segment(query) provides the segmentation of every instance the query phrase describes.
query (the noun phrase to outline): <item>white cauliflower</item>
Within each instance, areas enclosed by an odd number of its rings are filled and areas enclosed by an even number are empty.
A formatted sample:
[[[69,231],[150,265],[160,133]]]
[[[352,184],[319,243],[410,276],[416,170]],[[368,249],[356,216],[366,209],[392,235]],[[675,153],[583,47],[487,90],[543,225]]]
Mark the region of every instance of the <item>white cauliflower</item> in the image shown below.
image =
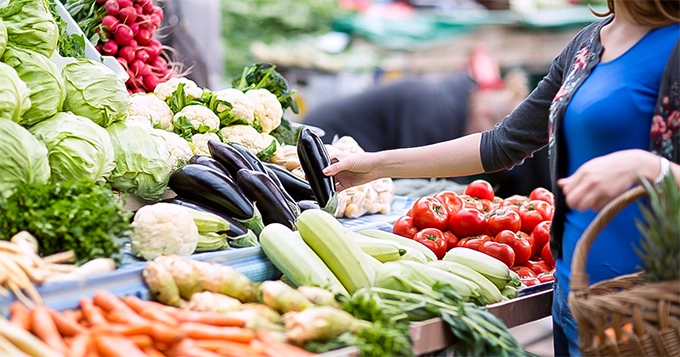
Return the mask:
[[[203,134],[194,134],[191,138],[191,142],[194,146],[193,151],[193,155],[211,156],[208,148],[208,141],[212,139],[219,141],[221,141],[219,137],[216,133],[205,133]]]
[[[269,147],[275,139],[269,134],[260,133],[253,127],[246,125],[233,125],[222,128],[220,131],[222,137],[222,141],[226,143],[233,142],[238,143],[249,149],[252,152],[257,155]]]
[[[147,117],[142,116],[138,115],[131,115],[133,116],[128,116],[125,121],[128,123],[132,123],[132,122],[141,124],[148,127],[152,127],[152,124],[149,118]]]
[[[185,117],[190,122],[194,129],[194,132],[202,133],[209,132],[215,132],[219,129],[220,123],[219,117],[210,109],[201,105],[188,105],[174,115],[174,122],[178,121],[181,117]]]
[[[252,124],[254,120],[255,110],[253,101],[241,91],[233,88],[227,88],[219,91],[215,93],[217,99],[225,101],[231,104],[233,108],[229,109],[225,104],[218,104],[217,111],[221,116],[224,111],[229,111],[229,114],[232,115],[234,120],[245,120],[248,124]]]
[[[171,78],[167,81],[163,83],[158,84],[154,91],[154,93],[157,97],[163,101],[171,97],[173,93],[177,88],[180,83],[185,83],[184,90],[186,94],[189,99],[196,99],[201,97],[203,93],[203,90],[197,86],[195,82],[186,78],[182,77],[174,77],[176,78]]]
[[[143,117],[155,127],[160,128],[166,131],[173,131],[173,112],[165,102],[152,94],[139,93],[131,96],[130,99],[130,106],[128,110],[129,117]]]
[[[193,152],[188,142],[177,134],[158,129],[154,131],[165,139],[170,155],[170,163],[173,171],[187,163],[192,156]]]
[[[134,221],[131,225],[134,230],[130,239],[132,253],[147,260],[151,260],[163,255],[172,255],[189,256],[195,251],[199,238],[198,229],[189,211],[184,207],[169,203],[158,203],[144,206],[138,210],[134,217]]]
[[[280,125],[283,114],[283,109],[277,97],[266,89],[253,89],[255,90],[250,90],[245,93],[254,103],[254,107],[255,115],[259,122],[263,133],[268,133],[275,129]]]

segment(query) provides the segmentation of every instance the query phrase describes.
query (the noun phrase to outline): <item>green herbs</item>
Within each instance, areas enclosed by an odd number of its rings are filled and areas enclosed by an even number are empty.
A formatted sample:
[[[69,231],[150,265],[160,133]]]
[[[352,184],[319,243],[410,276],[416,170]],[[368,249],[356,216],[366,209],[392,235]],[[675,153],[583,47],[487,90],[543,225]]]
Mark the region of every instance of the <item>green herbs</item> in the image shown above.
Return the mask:
[[[0,202],[0,239],[7,240],[20,231],[25,230],[33,234],[39,240],[39,254],[45,256],[72,249],[76,255],[76,264],[81,264],[94,258],[105,257],[119,258],[121,245],[117,240],[128,238],[131,233],[129,221],[131,214],[123,211],[119,206],[116,198],[110,189],[85,181],[72,181],[63,183],[45,184],[23,184],[18,186],[14,194]]]
[[[296,90],[290,90],[288,82],[280,73],[276,71],[276,66],[272,64],[267,64],[259,63],[248,67],[244,68],[241,76],[233,79],[232,82],[233,87],[244,92],[253,89],[266,89],[277,97],[284,111],[289,107],[295,113],[299,113],[299,108],[292,96]]]
[[[680,274],[680,228],[680,192],[671,171],[663,181],[654,187],[643,179],[643,184],[650,197],[648,206],[640,204],[644,222],[639,221],[635,223],[643,236],[641,243],[641,249],[635,249],[642,260],[645,277],[648,281],[666,281],[678,279]]]
[[[49,7],[52,15],[57,23],[59,30],[59,37],[57,45],[57,50],[61,56],[66,57],[85,58],[85,40],[82,35],[74,34],[68,34],[67,29],[67,24],[56,11],[56,0],[49,0]]]

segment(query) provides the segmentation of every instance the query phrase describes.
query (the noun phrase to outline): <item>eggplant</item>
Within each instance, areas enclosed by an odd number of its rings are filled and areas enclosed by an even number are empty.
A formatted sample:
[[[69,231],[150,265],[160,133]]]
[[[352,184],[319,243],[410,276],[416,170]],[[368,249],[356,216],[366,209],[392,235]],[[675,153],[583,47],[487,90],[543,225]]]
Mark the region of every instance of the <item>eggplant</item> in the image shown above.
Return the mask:
[[[321,208],[334,215],[338,205],[335,187],[335,179],[331,176],[326,176],[323,171],[331,162],[329,155],[322,141],[319,136],[306,127],[303,127],[300,132],[297,143],[297,150],[299,161],[316,199]]]
[[[242,169],[254,170],[252,166],[243,156],[243,155],[234,148],[226,144],[220,142],[214,139],[208,140],[208,146],[211,157],[223,165],[229,173],[232,178],[236,179],[237,172]]]
[[[231,178],[209,167],[197,164],[189,164],[179,168],[172,173],[169,180],[168,186],[181,198],[197,202],[224,213],[242,223],[257,235],[263,228],[262,219],[254,205],[243,193]]]
[[[297,201],[308,200],[315,200],[314,194],[308,182],[296,176],[280,165],[271,163],[266,163],[265,161],[264,166],[276,175],[287,193],[288,192],[293,199]]]
[[[166,199],[161,202],[165,202],[179,205],[199,211],[210,213],[215,215],[223,219],[228,222],[230,227],[229,230],[222,232],[217,233],[225,233],[228,237],[235,238],[248,234],[248,229],[244,227],[241,223],[237,221],[228,215],[222,212],[199,203],[181,198],[176,197],[174,198]]]
[[[276,175],[272,170],[268,168],[263,166],[265,170],[265,172],[268,176],[275,184],[279,189],[284,196],[295,215],[298,216],[301,211],[296,202],[286,190],[283,186],[281,182]]]
[[[188,164],[197,164],[206,166],[214,169],[228,176],[230,176],[229,172],[221,163],[214,159],[208,156],[195,155],[190,158]]]
[[[297,204],[301,211],[303,212],[307,210],[314,209],[320,209],[320,207],[318,203],[314,200],[302,200],[297,202]]]
[[[262,161],[246,147],[238,143],[230,142],[226,145],[228,145],[237,150],[251,165],[253,170],[261,172],[266,173],[265,168]]]
[[[253,201],[260,212],[265,225],[273,223],[280,223],[292,229],[295,229],[296,216],[281,191],[266,173],[258,172],[260,171],[242,169],[238,172],[236,181],[239,188]]]

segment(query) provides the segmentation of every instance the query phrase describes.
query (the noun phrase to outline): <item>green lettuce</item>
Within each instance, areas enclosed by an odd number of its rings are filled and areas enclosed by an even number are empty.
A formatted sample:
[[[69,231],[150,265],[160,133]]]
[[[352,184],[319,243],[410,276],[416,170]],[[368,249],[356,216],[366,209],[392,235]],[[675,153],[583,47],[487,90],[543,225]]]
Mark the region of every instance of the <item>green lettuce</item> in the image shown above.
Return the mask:
[[[10,196],[19,184],[43,184],[48,182],[50,175],[50,168],[48,162],[47,150],[45,146],[34,137],[24,128],[13,121],[0,119],[0,198]]]
[[[46,57],[36,52],[10,47],[9,46],[2,57],[2,62],[6,63],[14,68],[19,76],[26,84],[30,90],[31,107],[24,114],[19,122],[20,125],[30,126],[50,117],[61,111],[66,94],[62,77],[60,72],[56,65]]]
[[[47,0],[9,0],[0,6],[0,18],[2,19],[7,30],[9,45],[35,51],[49,58],[56,49],[59,36],[59,29],[55,20],[49,10]]]
[[[7,30],[2,19],[0,19],[0,56],[2,56],[6,48],[8,39]]]
[[[170,154],[164,138],[158,134],[149,126],[135,122],[124,121],[114,123],[106,129],[110,135],[115,154],[115,168],[109,179],[113,188],[120,191],[134,194],[146,200],[154,200],[164,193],[171,173]]]
[[[87,59],[78,59],[64,66],[62,73],[65,81],[66,93],[66,98],[63,109],[88,118],[105,128],[115,122],[126,119],[130,102],[129,95],[124,82],[110,69],[103,64]]]
[[[19,122],[24,113],[31,107],[30,95],[30,91],[25,82],[22,81],[15,69],[8,65],[0,62],[0,120],[7,119],[11,120],[15,122]]]
[[[44,143],[48,150],[49,164],[51,168],[51,181],[56,182],[61,182],[73,180],[86,180],[92,182],[105,182],[115,166],[114,159],[114,150],[109,136],[106,130],[86,118],[70,113],[61,112],[33,126],[29,130],[37,139]]]

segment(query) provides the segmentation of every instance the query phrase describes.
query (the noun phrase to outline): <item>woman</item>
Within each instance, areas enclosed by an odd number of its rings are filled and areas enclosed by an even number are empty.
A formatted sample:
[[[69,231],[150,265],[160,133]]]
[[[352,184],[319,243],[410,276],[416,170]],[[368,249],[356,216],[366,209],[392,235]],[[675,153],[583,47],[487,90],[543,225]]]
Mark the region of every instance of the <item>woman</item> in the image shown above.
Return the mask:
[[[323,172],[335,176],[339,190],[381,177],[443,177],[467,175],[510,168],[544,146],[549,145],[553,188],[556,198],[556,208],[552,228],[551,251],[557,259],[553,312],[554,347],[556,356],[579,355],[576,325],[567,306],[571,259],[577,241],[598,210],[615,197],[637,183],[640,177],[658,182],[670,171],[679,179],[680,127],[679,91],[680,73],[680,0],[608,0],[609,12],[599,15],[605,18],[588,26],[575,36],[554,61],[548,74],[522,104],[492,130],[473,134],[458,139],[421,147],[360,154],[339,158]],[[632,247],[641,238],[633,222],[642,216],[634,203],[618,214],[600,234],[591,249],[586,267],[592,283],[636,271],[640,261]]]

